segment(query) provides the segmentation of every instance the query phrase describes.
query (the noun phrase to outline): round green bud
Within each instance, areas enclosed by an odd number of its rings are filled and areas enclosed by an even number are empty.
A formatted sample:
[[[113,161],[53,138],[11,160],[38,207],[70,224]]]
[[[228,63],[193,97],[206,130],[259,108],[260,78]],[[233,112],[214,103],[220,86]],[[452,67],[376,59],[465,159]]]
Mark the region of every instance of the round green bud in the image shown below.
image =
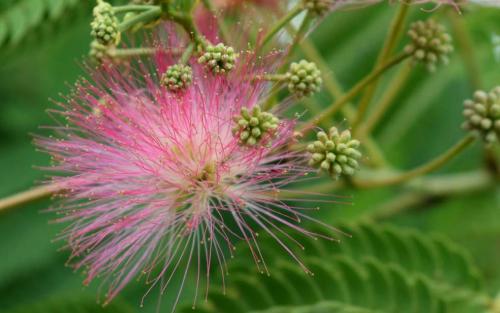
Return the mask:
[[[120,40],[120,33],[118,27],[118,20],[113,11],[112,5],[108,3],[101,0],[98,0],[98,4],[94,7],[93,12],[94,19],[91,23],[91,34],[100,44],[108,46],[118,44]]]
[[[313,62],[309,62],[305,60],[302,60],[297,63],[295,62],[291,63],[289,70],[286,74],[286,80],[288,84],[288,88],[290,92],[294,94],[300,98],[310,96],[316,92],[320,91],[322,83],[321,72]]]
[[[341,175],[353,175],[359,168],[358,160],[363,156],[359,150],[360,142],[352,138],[349,130],[345,130],[341,132],[335,127],[331,127],[328,133],[321,131],[317,133],[317,140],[307,146],[307,150],[310,154],[309,165],[318,168],[327,173],[333,178],[337,178]]]
[[[246,107],[242,108],[239,115],[237,115],[233,118],[235,125],[233,128],[233,135],[237,136],[240,144],[242,145],[253,146],[262,142],[263,139],[273,137],[279,125],[279,119],[269,112],[263,112],[259,106],[254,106],[251,111]]]
[[[168,67],[166,71],[161,78],[161,84],[171,91],[176,92],[174,91],[179,91],[185,89],[191,85],[192,81],[192,70],[190,66],[182,64],[176,64]]]
[[[222,74],[226,73],[230,71],[235,67],[235,63],[238,55],[232,47],[226,46],[222,43],[215,45],[208,45],[205,50],[203,54],[199,57],[198,62],[204,66],[215,74]]]
[[[331,6],[332,2],[331,0],[302,0],[303,5],[304,9],[317,15],[322,15],[329,11]]]
[[[484,91],[476,91],[472,99],[465,100],[463,113],[465,120],[463,127],[467,130],[478,133],[486,142],[491,143],[500,142],[500,86],[497,86],[488,93]]]
[[[439,24],[430,18],[429,20],[423,21],[419,21],[412,23],[408,32],[411,42],[405,48],[405,52],[410,53],[412,56],[414,63],[421,63],[425,65],[428,70],[432,72],[435,71],[437,63],[441,60],[446,65],[449,61],[448,55],[453,51],[453,47],[451,44],[452,38],[446,31],[443,25]]]

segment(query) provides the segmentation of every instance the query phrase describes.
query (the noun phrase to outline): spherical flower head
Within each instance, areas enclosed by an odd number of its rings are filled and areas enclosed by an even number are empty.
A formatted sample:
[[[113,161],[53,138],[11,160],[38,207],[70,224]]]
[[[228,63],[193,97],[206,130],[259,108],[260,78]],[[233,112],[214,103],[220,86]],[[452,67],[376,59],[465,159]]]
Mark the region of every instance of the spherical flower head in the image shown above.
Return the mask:
[[[435,71],[437,63],[441,60],[445,64],[449,63],[448,55],[453,51],[453,47],[451,44],[452,38],[446,31],[443,25],[436,22],[432,19],[429,19],[425,21],[419,21],[412,23],[408,32],[411,42],[405,47],[405,51],[411,54],[415,63],[423,63],[430,72]]]
[[[340,133],[336,127],[331,127],[328,134],[323,131],[317,132],[317,138],[318,140],[308,145],[307,149],[310,155],[309,165],[316,167],[323,171],[327,172],[332,178],[337,178],[341,175],[353,175],[359,168],[358,160],[360,159],[362,155],[358,149],[360,145],[359,141],[351,138],[351,134],[349,130],[345,130]]]
[[[201,57],[197,61],[215,74],[222,74],[226,73],[230,71],[235,67],[235,63],[238,55],[232,47],[227,46],[222,43],[218,43],[220,44],[214,45],[208,44],[204,52]]]
[[[106,46],[119,44],[120,38],[120,32],[118,28],[118,20],[113,11],[112,5],[106,2],[99,0],[96,6],[94,7],[93,12],[94,19],[91,23],[91,35],[101,44]]]
[[[464,107],[463,114],[466,120],[462,126],[466,129],[478,133],[487,143],[497,143],[500,139],[500,86],[497,86],[488,93],[483,91],[476,91],[474,94],[473,99],[466,100],[464,103]]]
[[[303,229],[297,220],[312,219],[295,203],[291,206],[278,196],[287,185],[304,179],[310,170],[304,152],[289,148],[294,141],[294,121],[284,118],[278,123],[276,117],[254,108],[268,95],[268,83],[247,79],[264,73],[269,67],[276,67],[278,63],[259,65],[262,60],[248,53],[236,65],[238,69],[223,76],[206,75],[205,69],[199,64],[192,64],[193,82],[189,88],[175,95],[162,85],[161,76],[174,61],[159,48],[156,56],[98,68],[89,80],[82,80],[76,87],[73,96],[60,104],[60,114],[65,126],[56,125],[54,137],[37,139],[38,145],[51,154],[55,163],[51,169],[56,173],[52,181],[63,189],[63,202],[55,209],[60,217],[57,221],[70,224],[62,234],[72,252],[70,264],[77,269],[85,269],[86,284],[101,276],[108,302],[133,279],[144,278],[152,288],[158,286],[164,289],[174,274],[183,274],[183,283],[191,265],[199,271],[213,272],[214,263],[220,263],[221,268],[225,268],[226,253],[232,253],[236,241],[243,240],[248,243],[260,271],[266,271],[256,240],[256,227],[275,236],[278,245],[293,255],[285,242],[278,238],[282,234],[281,227],[289,227],[305,235],[322,236]],[[250,136],[263,144],[245,145],[233,132],[234,116],[238,114],[251,125]],[[260,137],[253,129],[261,130]]]
[[[233,134],[238,138],[241,145],[254,146],[259,143],[261,143],[263,139],[269,139],[273,138],[279,125],[279,119],[271,113],[262,111],[260,106],[256,105],[250,111],[247,107],[243,107],[238,115],[236,115],[233,119],[236,124],[233,129]]]
[[[295,62],[291,63],[289,70],[286,74],[286,80],[288,83],[288,88],[291,93],[295,94],[298,98],[310,96],[315,93],[321,90],[322,80],[320,71],[317,67],[315,63],[306,61],[307,60],[302,60],[297,63]]]
[[[192,70],[189,65],[179,64],[175,64],[168,67],[166,71],[162,76],[161,81],[162,85],[168,89],[173,92],[183,90],[190,86],[192,82]]]
[[[329,11],[332,4],[332,0],[302,0],[303,4],[305,10],[309,10],[308,11],[318,15],[323,15]]]

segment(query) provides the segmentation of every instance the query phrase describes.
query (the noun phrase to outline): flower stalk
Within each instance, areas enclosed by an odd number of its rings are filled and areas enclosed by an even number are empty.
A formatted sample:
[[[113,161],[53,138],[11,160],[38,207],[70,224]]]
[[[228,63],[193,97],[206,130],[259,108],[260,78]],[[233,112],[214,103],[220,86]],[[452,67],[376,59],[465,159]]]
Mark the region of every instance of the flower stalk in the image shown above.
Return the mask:
[[[383,65],[377,68],[364,78],[360,81],[345,94],[334,102],[325,110],[318,116],[314,117],[308,121],[302,126],[301,131],[305,132],[311,129],[315,126],[329,119],[333,116],[346,104],[350,101],[361,91],[367,86],[384,73],[389,69],[398,64],[409,57],[411,54],[403,52],[394,57],[388,61]]]
[[[114,6],[113,8],[113,12],[117,14],[121,13],[136,12],[140,12],[150,10],[155,8],[158,6],[150,5],[123,5],[119,6]]]
[[[387,61],[399,40],[403,32],[404,26],[403,28],[409,9],[409,4],[401,3],[395,16],[391,24],[389,33],[380,52],[374,68],[384,65],[383,64]],[[378,83],[378,79],[375,79],[371,85],[367,87],[358,107],[356,117],[353,123],[353,127],[356,128],[360,124],[375,93]]]
[[[463,151],[475,141],[476,137],[470,134],[463,138],[448,150],[439,156],[425,164],[409,171],[403,172],[399,174],[381,178],[360,179],[354,178],[352,181],[355,186],[363,188],[370,188],[388,186],[406,182],[415,178],[432,172],[440,168]]]
[[[377,220],[384,220],[406,213],[412,209],[421,208],[422,205],[437,197],[441,197],[457,195],[461,195],[487,189],[494,185],[496,182],[495,178],[489,173],[483,170],[477,170],[477,171],[424,178],[413,181],[408,184],[410,190],[400,196],[380,205],[379,207],[374,209],[372,213],[368,213],[367,218]]]
[[[190,43],[184,52],[183,52],[181,57],[179,61],[180,64],[186,64],[190,61],[189,60],[193,54],[195,46],[192,42],[191,45]]]
[[[151,8],[124,21],[119,24],[119,30],[122,32],[126,31],[133,27],[133,26],[137,24],[142,23],[146,24],[155,20],[161,17],[162,9],[158,6],[152,6]]]
[[[447,12],[450,20],[453,33],[459,47],[459,51],[464,62],[465,66],[470,82],[474,89],[478,89],[482,88],[482,84],[479,65],[477,64],[476,51],[468,30],[464,22],[463,18],[456,13],[451,10]]]
[[[293,39],[293,41],[287,52],[286,57],[285,55],[285,60],[289,60],[289,58],[293,55],[296,48],[305,36],[307,32],[309,27],[314,19],[314,15],[309,11],[307,11],[306,15],[302,21],[298,29],[295,33]]]
[[[111,47],[113,48],[108,49],[108,55],[112,58],[127,58],[139,56],[145,56],[152,55],[158,50],[155,48],[149,47],[127,48],[117,48]]]
[[[377,124],[387,111],[398,95],[401,90],[405,85],[409,78],[412,70],[412,68],[409,64],[405,64],[395,75],[391,80],[388,86],[389,86],[380,100],[373,105],[373,109],[370,113],[365,122],[361,124],[358,124],[358,128],[355,129],[355,133],[358,133],[363,137],[371,133]]]
[[[45,185],[33,188],[34,189],[27,190],[2,199],[0,199],[0,212],[6,211],[6,210],[23,205],[39,200],[49,197],[61,190],[60,186],[53,184],[51,185]]]
[[[268,44],[275,35],[282,29],[294,18],[300,14],[303,10],[302,4],[299,3],[276,23],[274,26],[266,35],[262,40],[261,44],[261,48]]]

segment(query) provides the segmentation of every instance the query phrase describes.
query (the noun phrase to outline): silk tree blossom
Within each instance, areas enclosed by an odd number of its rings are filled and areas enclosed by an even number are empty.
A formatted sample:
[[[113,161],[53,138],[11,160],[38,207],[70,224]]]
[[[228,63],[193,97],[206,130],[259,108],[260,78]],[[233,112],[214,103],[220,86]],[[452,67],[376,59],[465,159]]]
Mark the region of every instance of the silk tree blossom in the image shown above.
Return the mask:
[[[235,9],[240,8],[248,4],[252,4],[258,6],[275,9],[278,8],[279,4],[279,0],[215,0],[214,2],[215,6],[219,9],[224,9],[226,10],[231,9]]]
[[[303,209],[289,205],[279,196],[287,185],[307,178],[306,153],[289,149],[294,140],[294,120],[280,119],[273,133],[261,140],[262,144],[242,145],[238,134],[234,132],[235,116],[246,110],[250,112],[266,98],[267,84],[250,78],[274,67],[266,61],[256,62],[250,53],[243,53],[237,61],[234,70],[224,75],[213,75],[191,58],[193,82],[181,92],[172,92],[161,84],[161,76],[176,60],[160,50],[155,57],[130,64],[109,66],[93,71],[91,80],[82,80],[71,95],[52,114],[63,118],[64,122],[54,129],[54,137],[37,139],[37,144],[53,156],[54,164],[50,169],[61,175],[53,177],[53,181],[64,189],[61,206],[54,209],[60,216],[58,222],[69,224],[61,235],[72,251],[69,263],[76,269],[85,269],[85,285],[99,277],[106,289],[106,302],[110,301],[133,279],[144,279],[152,290],[157,285],[163,294],[177,271],[182,277],[177,296],[177,303],[190,266],[196,267],[196,294],[203,272],[209,273],[215,263],[224,277],[227,256],[232,255],[235,243],[242,240],[247,242],[258,267],[264,272],[268,271],[257,240],[257,229],[266,232],[307,271],[288,245],[296,242],[282,227],[310,236],[325,237],[301,228],[299,220],[312,220]]]

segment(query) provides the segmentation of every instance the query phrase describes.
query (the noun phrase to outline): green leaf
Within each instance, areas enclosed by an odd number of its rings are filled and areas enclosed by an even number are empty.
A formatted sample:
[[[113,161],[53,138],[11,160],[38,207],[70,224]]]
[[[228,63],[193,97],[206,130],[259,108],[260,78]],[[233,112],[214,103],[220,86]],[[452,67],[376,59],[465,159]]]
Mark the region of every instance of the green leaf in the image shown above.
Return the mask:
[[[0,12],[0,48],[7,46],[11,48],[19,43],[31,33],[37,31],[47,23],[55,23],[67,17],[71,12],[75,12],[82,7],[82,2],[74,0],[23,0],[13,3]]]
[[[49,313],[47,312],[56,313],[132,313],[134,312],[133,308],[126,304],[122,301],[118,300],[113,301],[112,303],[104,307],[96,303],[95,299],[64,297],[59,298],[55,298],[32,304],[19,307],[4,313]]]
[[[238,254],[234,263],[229,265],[230,274],[226,280],[228,297],[224,297],[220,292],[210,292],[208,304],[202,307],[208,312],[228,313],[233,312],[410,312],[418,313],[423,312],[433,313],[450,312],[480,312],[486,308],[479,300],[485,297],[480,288],[481,280],[477,269],[465,252],[461,248],[445,239],[413,231],[368,223],[341,225],[339,228],[353,236],[341,243],[341,249],[331,249],[331,242],[307,238],[303,240],[305,246],[313,249],[299,249],[294,252],[313,275],[309,275],[294,260],[286,260],[272,245],[277,245],[269,234],[259,236],[262,249],[270,253],[270,257],[265,260],[269,271],[269,276],[259,273],[248,252]],[[329,235],[333,235],[329,229],[315,229]],[[245,248],[241,245],[238,249],[244,252]]]

